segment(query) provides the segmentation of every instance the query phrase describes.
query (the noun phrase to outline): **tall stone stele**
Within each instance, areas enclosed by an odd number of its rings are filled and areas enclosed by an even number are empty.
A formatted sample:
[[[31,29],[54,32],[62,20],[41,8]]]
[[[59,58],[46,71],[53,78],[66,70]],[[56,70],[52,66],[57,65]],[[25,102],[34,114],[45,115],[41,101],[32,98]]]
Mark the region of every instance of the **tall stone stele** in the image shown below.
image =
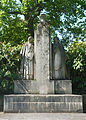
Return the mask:
[[[45,15],[44,14],[40,16],[40,21],[37,26],[37,29],[34,33],[34,45],[35,61],[35,78],[37,81],[37,82],[39,89],[39,93],[42,94],[54,93],[54,81],[51,81],[50,78],[50,51],[51,53],[50,48],[51,43],[49,33],[50,35],[49,29],[49,25],[46,21],[45,19]]]

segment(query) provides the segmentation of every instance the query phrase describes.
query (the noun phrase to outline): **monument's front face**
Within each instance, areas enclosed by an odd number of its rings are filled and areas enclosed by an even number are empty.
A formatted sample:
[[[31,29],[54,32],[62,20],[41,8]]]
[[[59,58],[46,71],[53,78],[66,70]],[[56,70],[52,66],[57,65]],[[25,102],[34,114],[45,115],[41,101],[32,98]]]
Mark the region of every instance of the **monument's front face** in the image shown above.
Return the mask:
[[[20,73],[21,71],[21,79],[14,82],[14,92],[18,94],[9,95],[5,95],[4,98],[4,112],[50,112],[83,112],[82,96],[80,95],[72,95],[72,87],[71,80],[66,80],[65,77],[65,62],[64,51],[60,44],[56,42],[53,46],[51,44],[49,34],[49,26],[47,22],[45,20],[45,16],[41,14],[41,18],[39,24],[37,25],[37,29],[34,34],[35,38],[34,39],[34,46],[33,46],[31,38],[29,38],[29,40],[23,47],[21,51],[22,57],[21,68]]]
[[[51,90],[49,89],[50,87],[50,65],[49,67],[50,63],[50,59],[49,61],[50,57],[49,58],[50,54],[50,44],[49,31],[49,27],[47,22],[45,22],[45,20],[41,15],[41,19],[40,22],[37,27],[37,30],[35,32],[34,47],[35,57],[35,78],[37,81],[39,92],[41,94],[48,94],[50,90],[51,91],[52,91],[53,94],[54,92],[54,85],[52,81],[51,83]]]

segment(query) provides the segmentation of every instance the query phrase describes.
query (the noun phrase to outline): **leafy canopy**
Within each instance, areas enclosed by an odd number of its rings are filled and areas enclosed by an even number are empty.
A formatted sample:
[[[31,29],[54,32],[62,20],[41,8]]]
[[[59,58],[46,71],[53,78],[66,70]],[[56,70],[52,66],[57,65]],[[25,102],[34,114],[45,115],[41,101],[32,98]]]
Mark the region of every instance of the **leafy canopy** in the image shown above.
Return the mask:
[[[66,65],[67,63],[68,68],[70,68],[70,78],[73,82],[73,92],[76,92],[80,94],[81,92],[81,94],[84,93],[82,94],[86,93],[86,43],[84,42],[74,42],[74,43],[70,45],[66,52],[67,58]]]
[[[37,22],[39,18],[38,19],[39,14],[44,12],[46,15],[47,21],[49,22],[51,30],[53,35],[55,35],[55,30],[57,30],[57,36],[58,38],[60,33],[61,37],[60,37],[64,45],[66,45],[71,41],[76,40],[76,41],[80,40],[84,41],[86,38],[86,17],[86,0],[18,0],[0,0],[0,14],[1,38],[2,38],[4,33],[9,26],[9,28],[10,31],[14,31],[15,30],[16,34],[15,36],[19,35],[16,38],[18,43],[20,43],[20,41],[24,41],[23,37],[19,37],[25,35],[24,38],[27,39],[27,36],[32,35],[33,37],[34,30]],[[22,21],[20,17],[20,15],[22,15],[24,16],[24,20]],[[10,41],[11,41],[11,39],[7,40],[6,38],[3,40]],[[10,27],[10,23],[11,21],[12,25]],[[8,37],[7,35],[8,33],[4,36]],[[18,41],[18,37],[19,38],[19,42]],[[18,31],[16,31],[17,28]],[[10,35],[13,36],[13,34]],[[11,27],[13,26],[14,28]],[[12,22],[13,20],[13,24]],[[14,38],[15,40],[15,37]]]

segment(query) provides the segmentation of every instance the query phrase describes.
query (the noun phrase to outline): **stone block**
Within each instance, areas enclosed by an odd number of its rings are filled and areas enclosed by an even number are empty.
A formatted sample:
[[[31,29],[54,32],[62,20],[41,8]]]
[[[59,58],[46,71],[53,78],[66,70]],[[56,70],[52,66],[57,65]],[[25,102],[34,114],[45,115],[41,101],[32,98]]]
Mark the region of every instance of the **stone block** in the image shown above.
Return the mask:
[[[20,93],[25,94],[30,94],[28,93],[32,94],[30,93],[38,94],[39,90],[38,92],[38,88],[37,81],[35,80],[15,80],[14,83],[14,93],[22,94]]]
[[[3,110],[3,96],[0,96],[0,112],[4,111]]]
[[[40,93],[39,88],[40,85],[41,87],[41,84],[37,84],[39,83],[35,80],[15,80],[14,83],[14,93],[23,94],[39,94]],[[51,81],[50,79],[48,86],[48,93],[50,94],[54,94],[54,81]]]
[[[58,94],[71,94],[72,92],[72,84],[71,80],[54,80],[54,85],[55,93]]]
[[[83,112],[85,112],[86,114],[86,95],[83,95]]]
[[[35,80],[15,80],[14,83],[14,93],[24,94],[22,93],[27,94],[32,94],[30,93],[35,94],[39,94],[40,93],[39,88],[40,85],[41,87],[41,84],[37,84],[39,83]],[[54,94],[54,92],[57,94],[71,94],[72,92],[72,85],[71,80],[49,80],[48,89],[48,93],[50,94]]]
[[[4,112],[19,112],[28,113],[35,112],[44,113],[48,112],[46,113],[52,112],[50,113],[61,112],[83,112],[83,108],[82,97],[81,95],[34,95],[26,94],[28,95],[22,94],[18,95],[5,95],[4,98]]]

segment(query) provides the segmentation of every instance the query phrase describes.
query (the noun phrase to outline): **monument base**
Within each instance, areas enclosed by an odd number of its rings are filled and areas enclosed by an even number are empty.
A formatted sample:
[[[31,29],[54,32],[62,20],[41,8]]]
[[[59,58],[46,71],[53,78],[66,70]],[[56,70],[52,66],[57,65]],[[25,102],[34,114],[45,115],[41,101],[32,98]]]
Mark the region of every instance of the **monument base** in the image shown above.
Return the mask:
[[[38,84],[36,80],[15,80],[14,83],[14,93],[17,94],[15,93],[20,94],[40,94],[39,86],[41,86],[41,84]],[[50,79],[48,86],[48,94],[54,94],[54,81],[51,81]]]
[[[16,94],[12,95],[5,95],[4,98],[4,112],[13,112],[20,113],[18,112],[23,113],[46,113],[44,112],[50,113],[65,112],[78,112],[82,113],[83,111],[83,107],[82,96],[80,95],[73,95],[67,94],[61,95],[63,94],[59,95],[61,94],[57,95],[39,95],[21,94],[15,95]]]
[[[39,89],[39,88],[38,84],[36,80],[15,80],[14,83],[14,93],[17,94],[15,93],[22,94],[40,94]],[[49,83],[48,90],[48,94],[55,94],[53,93],[60,94],[72,94],[72,81],[70,80],[50,80]],[[40,85],[41,87],[41,84]]]

